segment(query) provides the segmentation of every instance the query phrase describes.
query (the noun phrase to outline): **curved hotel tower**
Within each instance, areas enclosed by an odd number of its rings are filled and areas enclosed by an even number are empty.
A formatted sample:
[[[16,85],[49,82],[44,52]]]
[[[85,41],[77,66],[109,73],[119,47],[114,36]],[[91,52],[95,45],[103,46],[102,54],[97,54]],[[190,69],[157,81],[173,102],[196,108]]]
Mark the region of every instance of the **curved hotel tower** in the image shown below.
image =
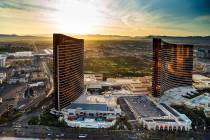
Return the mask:
[[[193,45],[173,44],[165,42],[160,39],[154,37],[153,42],[153,68],[152,89],[152,93],[154,96],[158,96],[163,93],[167,90],[173,88],[181,86],[188,86],[192,85],[192,80],[193,60]]]
[[[83,70],[84,48],[84,40],[82,39],[78,39],[70,37],[60,34],[53,34],[53,55],[54,73],[54,77],[55,107],[56,110],[60,110],[65,107],[72,103],[71,102],[76,100],[83,92],[84,81]]]

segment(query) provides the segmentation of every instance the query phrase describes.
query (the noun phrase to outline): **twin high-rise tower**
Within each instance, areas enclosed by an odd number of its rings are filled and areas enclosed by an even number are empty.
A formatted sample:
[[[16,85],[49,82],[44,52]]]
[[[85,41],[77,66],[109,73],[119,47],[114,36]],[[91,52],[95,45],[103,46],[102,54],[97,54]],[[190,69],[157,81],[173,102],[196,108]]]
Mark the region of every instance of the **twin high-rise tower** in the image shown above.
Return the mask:
[[[53,58],[54,70],[54,89],[55,109],[60,110],[65,107],[69,105],[74,101],[83,93],[84,83],[83,69],[84,49],[84,40],[70,37],[60,34],[53,34],[53,50],[54,54]],[[193,45],[173,44],[165,42],[160,39],[155,38],[153,41],[153,64],[152,87],[152,94],[155,96],[159,96],[167,90],[173,88],[181,86],[187,86],[192,85],[193,56]]]
[[[84,82],[83,69],[84,49],[84,40],[70,37],[60,34],[54,34],[53,37],[53,50],[54,54],[53,58],[54,70],[54,87],[55,108],[56,110],[60,110],[65,107],[69,105],[71,102],[76,100],[83,92]]]

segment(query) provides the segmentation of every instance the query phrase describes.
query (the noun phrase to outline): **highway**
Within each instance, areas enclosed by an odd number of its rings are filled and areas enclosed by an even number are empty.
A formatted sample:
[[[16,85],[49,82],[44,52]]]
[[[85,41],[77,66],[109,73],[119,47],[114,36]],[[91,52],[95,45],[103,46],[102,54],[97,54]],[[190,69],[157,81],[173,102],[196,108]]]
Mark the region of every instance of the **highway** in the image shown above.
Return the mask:
[[[42,61],[42,65],[45,71],[45,73],[47,73],[48,74],[51,86],[51,88],[46,96],[47,97],[49,97],[53,92],[54,88],[53,84],[54,86],[53,80],[53,76],[50,71],[45,61]]]
[[[42,67],[44,71],[48,76],[49,80],[50,80],[51,88],[47,95],[45,96],[48,97],[53,93],[54,88],[53,84],[54,86],[53,80],[53,76],[50,70],[49,69],[49,68],[46,63],[47,62],[43,61],[41,62],[42,66]],[[36,42],[32,42],[34,47],[34,49],[38,54],[39,51],[35,43]]]

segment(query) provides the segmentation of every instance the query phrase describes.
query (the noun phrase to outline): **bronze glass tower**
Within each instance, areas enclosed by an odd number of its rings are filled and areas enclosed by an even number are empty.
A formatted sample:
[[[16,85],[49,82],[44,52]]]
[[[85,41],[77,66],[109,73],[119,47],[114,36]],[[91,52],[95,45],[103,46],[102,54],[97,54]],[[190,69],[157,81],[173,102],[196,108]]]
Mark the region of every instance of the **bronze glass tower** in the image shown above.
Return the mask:
[[[69,105],[72,101],[76,100],[83,92],[84,81],[83,70],[84,49],[84,40],[70,37],[60,34],[53,34],[53,51],[54,77],[55,107],[56,110],[60,110],[65,107]]]
[[[182,86],[190,86],[192,85],[192,81],[193,61],[193,45],[175,44],[168,43],[161,40],[162,39],[154,38],[153,41],[153,67],[152,88],[152,92],[154,96],[158,96],[163,93],[169,89]]]

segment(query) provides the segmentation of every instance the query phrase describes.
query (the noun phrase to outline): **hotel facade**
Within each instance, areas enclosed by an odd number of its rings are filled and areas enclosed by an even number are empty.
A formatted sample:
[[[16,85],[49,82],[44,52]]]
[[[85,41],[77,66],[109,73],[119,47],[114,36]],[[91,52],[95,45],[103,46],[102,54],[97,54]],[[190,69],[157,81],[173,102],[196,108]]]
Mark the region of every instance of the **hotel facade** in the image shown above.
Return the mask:
[[[154,96],[158,96],[165,92],[166,91],[172,88],[183,86],[190,86],[192,85],[192,81],[193,61],[193,45],[175,44],[168,43],[158,38],[154,38],[153,41],[153,65],[152,92]]]
[[[82,39],[78,39],[66,36],[67,35],[57,34],[53,34],[53,49],[54,55],[53,53],[54,75],[54,89],[55,109],[60,111],[63,108],[71,104],[71,102],[75,101],[83,92],[84,82],[83,70],[84,48],[84,40]]]

